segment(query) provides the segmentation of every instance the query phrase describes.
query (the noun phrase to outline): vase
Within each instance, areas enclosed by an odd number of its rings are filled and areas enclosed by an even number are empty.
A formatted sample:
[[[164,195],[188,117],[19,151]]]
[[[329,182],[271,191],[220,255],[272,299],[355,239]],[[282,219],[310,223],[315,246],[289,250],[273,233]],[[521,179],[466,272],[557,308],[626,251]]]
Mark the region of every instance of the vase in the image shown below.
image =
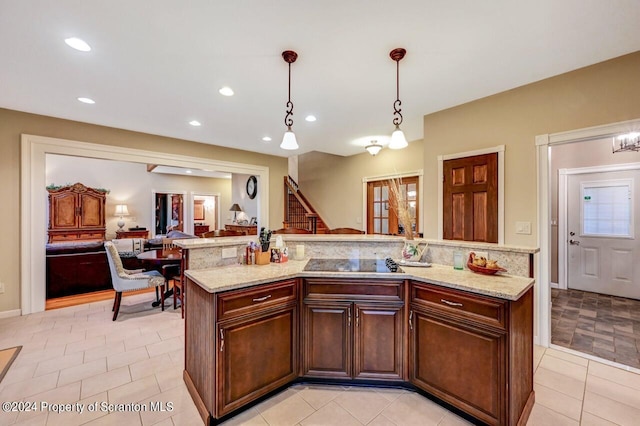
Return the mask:
[[[421,250],[419,246],[420,243],[413,240],[405,240],[404,246],[402,250],[402,257],[405,261],[414,262],[419,262],[423,254],[427,247],[426,242],[425,245]]]

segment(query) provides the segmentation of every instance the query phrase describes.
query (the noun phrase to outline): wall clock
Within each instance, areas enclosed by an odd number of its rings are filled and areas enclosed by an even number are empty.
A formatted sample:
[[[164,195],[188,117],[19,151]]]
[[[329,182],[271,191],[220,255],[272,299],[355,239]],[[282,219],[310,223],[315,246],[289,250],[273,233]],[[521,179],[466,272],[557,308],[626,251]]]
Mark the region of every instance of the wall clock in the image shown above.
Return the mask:
[[[252,175],[248,179],[246,185],[246,190],[247,194],[250,199],[254,199],[257,193],[257,181],[256,177]]]

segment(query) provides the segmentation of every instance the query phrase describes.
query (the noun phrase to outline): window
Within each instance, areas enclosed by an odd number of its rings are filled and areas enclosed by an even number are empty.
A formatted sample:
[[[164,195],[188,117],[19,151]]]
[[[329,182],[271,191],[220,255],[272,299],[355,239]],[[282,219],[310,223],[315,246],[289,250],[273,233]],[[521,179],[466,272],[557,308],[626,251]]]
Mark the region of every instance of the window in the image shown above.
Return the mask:
[[[633,238],[632,189],[632,180],[616,180],[612,181],[586,182],[581,184],[581,219],[582,227],[581,236],[591,236]]]

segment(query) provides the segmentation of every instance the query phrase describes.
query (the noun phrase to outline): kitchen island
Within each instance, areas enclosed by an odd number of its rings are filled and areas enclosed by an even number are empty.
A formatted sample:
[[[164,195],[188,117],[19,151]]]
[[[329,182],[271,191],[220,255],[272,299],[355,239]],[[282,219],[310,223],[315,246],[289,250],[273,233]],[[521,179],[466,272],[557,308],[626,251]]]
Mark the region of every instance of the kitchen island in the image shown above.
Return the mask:
[[[525,424],[534,402],[533,381],[533,278],[505,275],[486,276],[435,264],[428,268],[401,266],[401,272],[324,271],[304,270],[309,259],[257,266],[237,265],[186,271],[185,342],[185,381],[205,424],[213,424],[297,381],[345,384],[370,384],[405,387],[433,397],[484,423],[499,425]]]

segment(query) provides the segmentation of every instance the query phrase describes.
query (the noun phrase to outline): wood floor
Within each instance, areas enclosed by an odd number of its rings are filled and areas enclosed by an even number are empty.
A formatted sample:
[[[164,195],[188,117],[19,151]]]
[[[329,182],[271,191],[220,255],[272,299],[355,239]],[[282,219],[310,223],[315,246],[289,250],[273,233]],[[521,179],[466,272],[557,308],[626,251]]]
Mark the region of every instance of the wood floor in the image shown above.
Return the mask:
[[[113,300],[115,296],[115,291],[111,289],[109,290],[100,291],[77,295],[63,297],[59,298],[49,299],[46,301],[45,310],[59,309],[61,308],[83,304],[106,300]],[[154,287],[146,289],[123,293],[123,297],[156,291]]]

